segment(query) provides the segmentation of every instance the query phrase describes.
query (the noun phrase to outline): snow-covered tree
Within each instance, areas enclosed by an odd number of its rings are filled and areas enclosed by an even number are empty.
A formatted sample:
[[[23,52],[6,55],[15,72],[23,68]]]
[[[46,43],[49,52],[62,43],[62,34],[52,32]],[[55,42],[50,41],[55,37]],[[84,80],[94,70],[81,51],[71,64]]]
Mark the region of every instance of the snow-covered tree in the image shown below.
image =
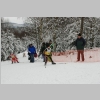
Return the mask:
[[[12,52],[16,54],[23,51],[27,50],[27,47],[31,42],[36,48],[38,52],[41,46],[42,42],[49,42],[49,40],[53,40],[52,41],[54,45],[54,51],[63,51],[68,50],[75,49],[75,46],[72,45],[75,40],[76,40],[77,36],[78,33],[82,32],[82,36],[84,37],[86,41],[86,45],[85,48],[87,48],[100,47],[100,18],[92,17],[84,17],[84,18],[83,22],[81,17],[27,17],[26,20],[26,22],[22,28],[8,28],[8,26],[4,27],[6,28],[6,32],[4,29],[1,24],[1,46],[1,58],[5,60],[7,59],[7,58],[11,51]],[[3,19],[1,19],[2,21],[3,23]]]
[[[20,52],[26,51],[25,50],[25,46],[24,48],[22,43],[21,45],[21,40],[17,38],[16,39],[13,33],[9,33],[9,29],[7,33],[6,34],[3,30],[1,33],[1,52],[2,60],[4,60],[8,59],[8,58],[11,53],[18,54]]]

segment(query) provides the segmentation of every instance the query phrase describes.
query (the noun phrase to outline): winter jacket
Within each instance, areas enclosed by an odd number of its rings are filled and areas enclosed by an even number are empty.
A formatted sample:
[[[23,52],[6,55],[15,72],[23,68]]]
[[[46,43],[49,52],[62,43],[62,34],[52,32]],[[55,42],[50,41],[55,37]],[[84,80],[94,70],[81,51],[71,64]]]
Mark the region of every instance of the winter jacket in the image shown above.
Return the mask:
[[[45,52],[43,53],[46,55],[52,56],[51,55],[51,48],[46,48]]]
[[[75,42],[74,43],[78,51],[79,50],[84,50],[85,43],[86,43],[84,39],[85,38],[80,37],[82,38],[77,38]]]
[[[34,46],[28,48],[28,52],[31,54],[36,54],[36,50]]]
[[[43,53],[46,48],[46,46],[44,45],[42,45],[40,51],[40,53]]]
[[[46,46],[44,45],[42,45],[38,56],[41,56],[39,55],[44,54],[44,52],[46,48]]]
[[[50,48],[53,49],[53,44],[51,43],[49,43]]]
[[[12,54],[8,57],[11,57],[12,62],[13,60],[17,60],[18,58],[13,54]]]

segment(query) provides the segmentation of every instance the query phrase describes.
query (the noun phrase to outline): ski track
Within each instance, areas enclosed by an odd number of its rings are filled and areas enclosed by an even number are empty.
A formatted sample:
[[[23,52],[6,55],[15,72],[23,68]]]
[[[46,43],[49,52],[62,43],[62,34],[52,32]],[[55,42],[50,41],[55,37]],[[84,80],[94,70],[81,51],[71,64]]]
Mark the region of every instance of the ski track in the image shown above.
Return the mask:
[[[91,63],[83,62],[85,63],[77,62],[78,63],[72,62],[68,62],[65,64],[62,63],[64,62],[57,62],[57,64],[56,65],[52,65],[49,61],[47,64],[46,69],[44,65],[44,64],[41,59],[40,59],[34,63],[29,63],[29,62],[27,59],[29,58],[25,57],[23,59],[22,54],[18,55],[18,56],[20,63],[11,64],[11,61],[9,61],[1,62],[1,84],[100,84],[100,62]]]

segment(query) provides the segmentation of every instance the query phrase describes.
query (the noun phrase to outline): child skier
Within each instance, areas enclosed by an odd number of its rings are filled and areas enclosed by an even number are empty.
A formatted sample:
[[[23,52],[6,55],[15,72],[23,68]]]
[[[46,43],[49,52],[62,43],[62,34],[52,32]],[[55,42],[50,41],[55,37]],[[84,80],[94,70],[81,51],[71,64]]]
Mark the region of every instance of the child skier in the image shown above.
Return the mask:
[[[47,64],[48,58],[51,60],[52,64],[57,64],[53,62],[55,61],[53,61],[51,56],[52,54],[51,53],[51,49],[49,44],[47,42],[46,44],[46,49],[44,50],[45,60],[45,66]]]
[[[16,63],[20,63],[18,61],[18,58],[13,54],[12,53],[9,57],[11,58],[12,64],[18,62]]]

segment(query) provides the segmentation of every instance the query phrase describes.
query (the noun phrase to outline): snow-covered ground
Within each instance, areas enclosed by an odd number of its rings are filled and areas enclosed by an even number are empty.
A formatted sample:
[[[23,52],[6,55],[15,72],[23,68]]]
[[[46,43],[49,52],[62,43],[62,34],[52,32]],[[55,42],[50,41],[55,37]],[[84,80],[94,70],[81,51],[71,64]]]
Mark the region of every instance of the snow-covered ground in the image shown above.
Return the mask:
[[[100,49],[99,48],[95,48],[93,49],[89,49],[84,51],[85,61],[86,62],[100,62]],[[69,50],[71,51],[67,51],[65,54],[65,55],[58,56],[54,56],[53,59],[58,62],[75,62],[77,57],[77,51],[75,50]],[[71,53],[69,56],[68,52],[75,52],[73,53],[75,54]]]
[[[54,57],[53,58],[55,62],[58,61],[56,65],[52,65],[49,61],[48,63],[46,67],[46,69],[43,62],[42,63],[42,59],[37,60],[35,63],[29,63],[29,60],[28,62],[27,57],[23,57],[23,54],[19,54],[18,56],[19,60],[20,63],[11,64],[11,61],[9,61],[1,62],[1,84],[100,84],[100,62],[92,62],[94,61],[88,62],[88,60],[84,62],[73,62],[72,59],[76,60],[76,54],[74,55],[69,56],[70,59],[71,57],[71,61],[64,63],[66,62],[59,62],[59,60],[55,60],[58,59],[58,56]],[[60,61],[63,59],[67,58],[68,60],[68,57],[61,56]],[[95,54],[97,53],[92,53],[92,58]],[[86,57],[88,58],[90,55]],[[91,52],[90,53],[91,55]]]

